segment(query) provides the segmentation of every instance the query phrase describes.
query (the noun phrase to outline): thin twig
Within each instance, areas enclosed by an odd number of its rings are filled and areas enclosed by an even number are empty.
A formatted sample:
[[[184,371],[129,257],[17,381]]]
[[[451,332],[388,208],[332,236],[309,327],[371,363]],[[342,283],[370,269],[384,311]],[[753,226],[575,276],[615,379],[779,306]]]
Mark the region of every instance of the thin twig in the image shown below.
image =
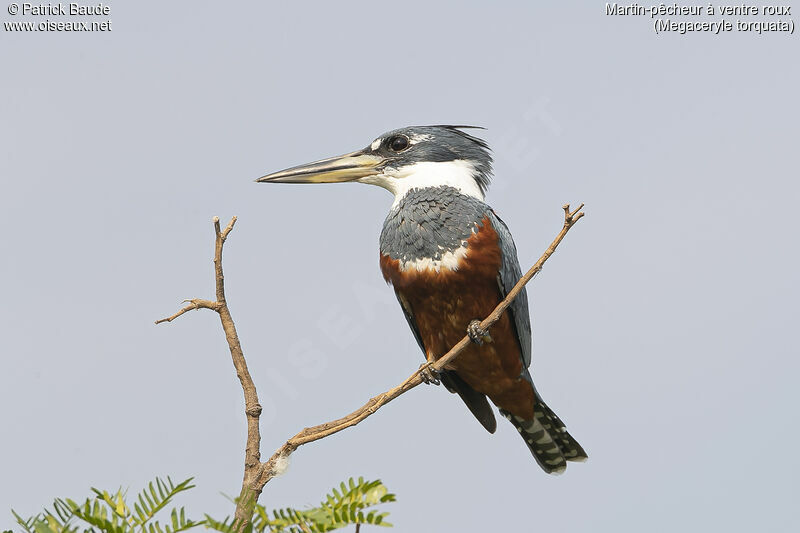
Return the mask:
[[[155,321],[155,324],[159,324],[165,322],[170,322],[185,313],[197,309],[203,308],[218,311],[219,307],[219,303],[200,299],[190,299],[183,302],[189,302],[189,305],[188,305],[169,317],[163,318]]]
[[[283,464],[299,446],[321,439],[355,425],[376,412],[382,406],[421,383],[420,368],[399,385],[370,399],[363,406],[342,418],[304,429],[288,440],[264,463],[260,462],[260,442],[259,419],[261,409],[254,384],[250,375],[225,298],[222,264],[222,251],[225,240],[236,222],[236,217],[220,232],[219,218],[214,216],[215,240],[215,277],[217,302],[197,299],[189,300],[190,304],[171,316],[155,323],[168,322],[189,311],[200,308],[211,309],[219,314],[237,373],[243,388],[248,425],[248,431],[243,484],[235,514],[236,531],[242,532],[249,524],[258,498],[267,482],[279,473],[276,465]],[[480,324],[481,329],[487,330],[495,324],[528,282],[542,269],[543,265],[554,252],[567,233],[583,215],[583,203],[573,212],[568,204],[563,206],[564,220],[562,229],[544,253],[497,306]],[[466,334],[462,339],[432,365],[434,370],[441,370],[461,353],[472,342]]]

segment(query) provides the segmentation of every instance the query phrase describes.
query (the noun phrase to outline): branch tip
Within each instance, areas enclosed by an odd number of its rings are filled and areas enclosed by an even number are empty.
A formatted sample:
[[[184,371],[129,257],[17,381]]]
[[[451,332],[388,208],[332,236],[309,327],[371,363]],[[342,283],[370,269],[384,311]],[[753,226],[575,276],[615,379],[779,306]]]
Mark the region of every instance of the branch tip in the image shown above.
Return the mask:
[[[582,208],[584,207],[584,204],[582,202],[579,207],[570,213],[570,217],[572,217],[579,213]],[[584,213],[580,213],[581,217],[583,214]]]
[[[584,203],[581,203],[578,208],[571,212],[570,204],[567,203],[562,206],[565,216],[565,225],[572,225],[579,219],[584,216],[584,213],[579,211],[584,207]]]
[[[189,303],[187,305],[174,314],[169,317],[163,318],[154,322],[158,324],[166,322],[170,322],[187,312],[200,308],[213,310],[218,313],[222,305],[218,302],[200,299],[183,300],[183,303]]]
[[[222,232],[221,237],[224,241],[233,228],[237,220],[237,216],[233,216],[223,232]]]

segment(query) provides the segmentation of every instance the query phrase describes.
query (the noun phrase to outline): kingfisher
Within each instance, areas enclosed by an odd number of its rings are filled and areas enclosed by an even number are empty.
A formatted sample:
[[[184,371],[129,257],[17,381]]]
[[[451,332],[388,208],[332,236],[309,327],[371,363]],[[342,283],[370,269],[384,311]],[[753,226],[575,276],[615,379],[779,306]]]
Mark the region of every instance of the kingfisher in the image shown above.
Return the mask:
[[[563,422],[542,400],[529,373],[532,347],[528,300],[524,289],[488,332],[480,328],[480,321],[491,313],[522,276],[514,242],[507,226],[484,200],[492,173],[492,159],[488,143],[466,131],[472,126],[435,125],[406,127],[384,133],[361,150],[274,172],[255,181],[267,183],[325,183],[356,182],[383,187],[395,196],[380,235],[380,267],[385,281],[392,285],[406,319],[426,359],[421,374],[425,382],[444,385],[450,392],[458,394],[471,412],[490,434],[496,431],[496,421],[489,399],[519,432],[539,466],[547,473],[563,473],[569,461],[584,461],[588,457],[578,442],[568,433]],[[430,365],[461,340],[466,332],[473,342],[438,373]]]

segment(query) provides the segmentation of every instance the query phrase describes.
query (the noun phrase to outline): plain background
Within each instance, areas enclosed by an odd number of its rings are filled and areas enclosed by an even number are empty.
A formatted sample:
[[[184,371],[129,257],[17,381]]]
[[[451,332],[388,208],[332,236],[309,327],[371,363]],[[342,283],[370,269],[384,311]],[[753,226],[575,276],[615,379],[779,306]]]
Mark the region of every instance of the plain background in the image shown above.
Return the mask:
[[[177,310],[183,297],[213,297],[211,216],[240,217],[225,252],[228,299],[265,409],[262,421],[265,456],[301,428],[341,416],[405,378],[421,363],[421,355],[378,265],[377,238],[392,197],[380,189],[361,185],[271,186],[252,182],[265,173],[365,146],[385,130],[412,124],[475,124],[494,149],[496,178],[487,198],[513,231],[524,269],[535,261],[562,225],[561,204],[586,202],[586,214],[530,287],[534,333],[533,375],[543,395],[591,456],[556,478],[541,472],[511,425],[501,421],[496,435],[486,433],[457,399],[440,387],[418,387],[358,427],[297,451],[287,474],[269,483],[261,499],[268,507],[315,505],[332,485],[349,476],[381,478],[399,499],[387,507],[397,531],[796,531],[800,526],[797,323],[798,273],[798,37],[787,34],[654,34],[650,17],[606,17],[604,2],[489,5],[483,2],[251,3],[139,1],[113,4],[108,33],[0,33],[0,212],[2,216],[0,338],[0,526],[13,526],[10,508],[31,515],[58,496],[83,497],[91,486],[137,490],[153,476],[196,477],[198,488],[180,500],[193,516],[227,514],[240,484],[245,430],[241,392],[216,315],[200,310],[164,326],[152,322]],[[9,16],[3,8],[2,21],[49,18]]]

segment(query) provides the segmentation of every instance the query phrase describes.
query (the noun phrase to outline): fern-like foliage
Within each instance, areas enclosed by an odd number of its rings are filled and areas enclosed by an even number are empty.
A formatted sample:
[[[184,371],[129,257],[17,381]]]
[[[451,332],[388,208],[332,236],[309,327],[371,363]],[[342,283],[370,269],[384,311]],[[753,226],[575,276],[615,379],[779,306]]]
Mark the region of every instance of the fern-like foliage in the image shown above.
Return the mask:
[[[155,518],[157,514],[168,506],[176,495],[193,487],[191,478],[175,485],[168,476],[166,482],[158,477],[136,496],[132,510],[126,500],[126,494],[120,489],[113,493],[103,490],[92,488],[94,495],[80,504],[68,498],[55,500],[51,509],[46,509],[38,515],[25,519],[12,510],[18,524],[27,533],[118,533],[179,533],[203,524],[204,521],[193,521],[186,518],[184,508],[173,507],[169,513],[169,521],[163,524]]]
[[[17,523],[25,533],[180,533],[200,525],[224,533],[234,533],[233,520],[230,516],[219,522],[206,514],[206,520],[196,521],[186,518],[184,507],[172,507],[168,512],[169,520],[163,521],[156,518],[164,515],[175,496],[194,487],[190,478],[176,485],[168,476],[165,481],[157,478],[131,500],[127,500],[127,494],[120,489],[113,493],[92,488],[93,495],[80,503],[68,498],[54,500],[52,507],[35,516],[24,518],[12,510]],[[366,524],[392,527],[385,519],[388,513],[373,509],[378,505],[395,501],[395,495],[389,492],[380,480],[366,481],[360,477],[357,481],[352,478],[333,489],[319,506],[303,510],[290,508],[275,510],[270,514],[263,505],[256,505],[248,533],[320,533],[332,531],[353,524]],[[9,530],[2,533],[13,533]]]
[[[381,504],[396,501],[395,495],[389,492],[380,480],[366,481],[361,476],[357,481],[352,478],[333,489],[318,507],[302,510],[287,508],[272,511],[272,517],[263,505],[257,504],[252,521],[252,531],[259,533],[320,533],[332,531],[353,524],[365,524],[392,527],[385,519],[390,513],[367,509]],[[207,527],[223,533],[233,533],[233,521],[230,516],[219,522],[207,514],[205,522]]]

